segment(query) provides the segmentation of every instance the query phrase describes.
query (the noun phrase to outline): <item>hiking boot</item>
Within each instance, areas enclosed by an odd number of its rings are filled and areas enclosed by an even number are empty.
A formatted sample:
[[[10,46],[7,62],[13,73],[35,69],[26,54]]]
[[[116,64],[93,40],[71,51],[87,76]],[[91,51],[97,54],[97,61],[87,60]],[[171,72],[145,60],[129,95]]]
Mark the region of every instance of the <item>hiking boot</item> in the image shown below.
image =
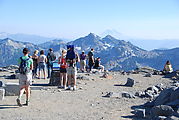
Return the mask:
[[[16,100],[18,106],[21,107],[22,107],[22,103],[21,105],[20,100],[18,97]]]

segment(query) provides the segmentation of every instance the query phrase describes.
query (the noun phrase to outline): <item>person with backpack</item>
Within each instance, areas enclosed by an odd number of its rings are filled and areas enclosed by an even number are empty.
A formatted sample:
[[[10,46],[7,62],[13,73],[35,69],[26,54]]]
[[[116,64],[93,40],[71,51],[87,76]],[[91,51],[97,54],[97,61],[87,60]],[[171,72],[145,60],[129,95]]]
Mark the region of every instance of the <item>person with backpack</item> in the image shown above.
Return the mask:
[[[36,78],[37,77],[37,73],[38,63],[38,52],[40,51],[36,50],[35,49],[33,56],[32,54],[33,64],[33,68],[32,72],[33,74],[33,78]]]
[[[45,80],[46,78],[46,68],[47,58],[44,54],[44,50],[41,50],[40,53],[40,55],[38,59],[39,73],[38,79],[39,77],[39,80],[41,76],[40,75],[41,71],[43,71],[44,77]]]
[[[53,63],[56,59],[56,57],[54,53],[52,47],[51,49],[50,47],[49,52],[47,55],[47,63],[48,77],[46,78],[50,78],[51,76],[52,69],[53,67]]]
[[[88,51],[88,60],[89,72],[90,72],[93,66],[95,61],[94,56],[94,51],[93,47],[89,53]]]
[[[16,99],[17,105],[18,103],[18,106],[22,107],[21,100],[21,98],[25,90],[26,97],[26,101],[25,105],[29,106],[27,105],[29,105],[30,93],[30,86],[32,83],[32,75],[33,65],[33,61],[30,57],[29,59],[29,52],[28,48],[24,48],[23,51],[24,56],[20,57],[18,60],[19,66],[19,70],[20,74],[19,77],[19,81],[20,89],[18,98]]]
[[[73,90],[76,90],[76,80],[77,70],[76,63],[79,62],[79,58],[78,55],[74,50],[74,45],[67,45],[67,53],[66,57],[67,65],[68,66],[67,69],[68,86],[67,90],[68,89]]]
[[[84,51],[82,51],[82,53],[80,55],[80,69],[83,73],[85,71],[86,65],[86,55]]]
[[[67,86],[66,88],[67,80],[67,70],[66,55],[66,50],[62,50],[62,54],[58,59],[58,63],[60,66],[60,84],[59,88],[64,88],[66,91]]]

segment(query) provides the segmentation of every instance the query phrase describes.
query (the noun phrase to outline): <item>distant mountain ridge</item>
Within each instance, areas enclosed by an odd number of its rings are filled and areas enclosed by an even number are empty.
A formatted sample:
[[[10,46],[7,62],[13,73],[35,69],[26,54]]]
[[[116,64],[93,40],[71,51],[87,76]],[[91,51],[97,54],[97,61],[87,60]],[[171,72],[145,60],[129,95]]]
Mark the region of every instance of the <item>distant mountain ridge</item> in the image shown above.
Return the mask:
[[[91,48],[95,48],[95,57],[101,57],[102,63],[105,67],[106,69],[111,70],[126,70],[126,71],[134,69],[138,67],[147,66],[157,69],[163,69],[164,63],[165,65],[166,60],[170,60],[174,68],[175,69],[179,69],[179,48],[163,50],[158,50],[148,51],[140,48],[132,44],[132,43],[117,39],[110,35],[108,35],[102,38],[97,35],[93,34],[95,33],[91,33],[87,35],[87,36],[79,38],[73,41],[65,43],[64,41],[57,39],[46,42],[42,44],[36,45],[26,42],[21,42],[13,40],[9,38],[4,39],[0,40],[0,58],[1,62],[0,66],[3,66],[11,64],[17,64],[17,58],[19,58],[22,54],[22,50],[24,47],[28,47],[31,51],[31,55],[35,49],[40,50],[42,49],[47,50],[50,48],[53,48],[56,54],[59,56],[62,49],[66,49],[66,44],[71,44],[75,45],[76,51],[80,54],[83,49],[87,55]]]

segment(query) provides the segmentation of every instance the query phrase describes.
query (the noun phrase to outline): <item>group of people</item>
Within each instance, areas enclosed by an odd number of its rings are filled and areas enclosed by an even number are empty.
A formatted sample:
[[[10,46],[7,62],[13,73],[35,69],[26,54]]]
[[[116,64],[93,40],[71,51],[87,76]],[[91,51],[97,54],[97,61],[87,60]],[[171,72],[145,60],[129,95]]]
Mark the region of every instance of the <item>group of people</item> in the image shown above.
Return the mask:
[[[47,66],[48,74],[48,78],[52,77],[51,76],[51,72],[53,68],[53,61],[58,60],[58,62],[60,70],[60,82],[58,88],[62,88],[66,90],[76,90],[76,83],[77,67],[77,63],[80,62],[80,68],[81,72],[91,72],[92,68],[97,69],[103,72],[105,67],[101,65],[101,61],[99,57],[95,59],[94,54],[94,49],[90,50],[87,55],[86,55],[84,51],[79,55],[77,53],[74,49],[74,45],[67,45],[67,50],[63,49],[61,53],[61,56],[57,59],[54,53],[52,48],[50,48],[47,57],[44,53],[44,49],[40,51],[40,56],[38,56],[38,50],[35,50],[32,56],[29,55],[30,52],[29,52],[28,48],[24,48],[23,51],[23,56],[19,58],[18,62],[19,64],[19,68],[20,76],[19,74],[20,93],[17,99],[16,99],[18,106],[22,106],[21,102],[21,98],[25,90],[26,96],[26,103],[23,105],[27,105],[29,104],[30,92],[30,86],[32,83],[32,78],[41,78],[41,72],[43,72],[44,79],[46,79],[46,68]]]
[[[38,56],[38,52],[40,51],[36,50],[35,50],[33,55],[29,57],[32,58],[33,62],[33,68],[32,72],[33,74],[33,78],[39,78],[40,80],[41,76],[41,72],[43,72],[44,79],[46,79],[46,68],[47,66],[48,74],[47,78],[50,78],[51,77],[51,73],[54,60],[55,62],[56,57],[54,53],[52,48],[50,48],[48,53],[47,56],[44,54],[44,50],[41,50],[40,52],[40,56]],[[39,70],[38,74],[37,75],[37,70]]]

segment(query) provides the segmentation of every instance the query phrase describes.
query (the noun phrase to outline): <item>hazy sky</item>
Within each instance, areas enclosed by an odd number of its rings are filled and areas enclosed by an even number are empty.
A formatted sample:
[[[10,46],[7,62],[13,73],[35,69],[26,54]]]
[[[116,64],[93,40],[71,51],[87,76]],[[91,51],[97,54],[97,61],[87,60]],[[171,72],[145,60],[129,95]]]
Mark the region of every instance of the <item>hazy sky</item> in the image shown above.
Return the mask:
[[[107,29],[114,29],[122,33],[127,36],[131,36],[140,38],[157,39],[179,39],[179,0],[0,0],[0,32],[17,33],[24,33],[40,35],[45,36],[67,38],[77,38],[85,35],[89,33],[89,32],[93,32],[97,34],[101,33]]]

